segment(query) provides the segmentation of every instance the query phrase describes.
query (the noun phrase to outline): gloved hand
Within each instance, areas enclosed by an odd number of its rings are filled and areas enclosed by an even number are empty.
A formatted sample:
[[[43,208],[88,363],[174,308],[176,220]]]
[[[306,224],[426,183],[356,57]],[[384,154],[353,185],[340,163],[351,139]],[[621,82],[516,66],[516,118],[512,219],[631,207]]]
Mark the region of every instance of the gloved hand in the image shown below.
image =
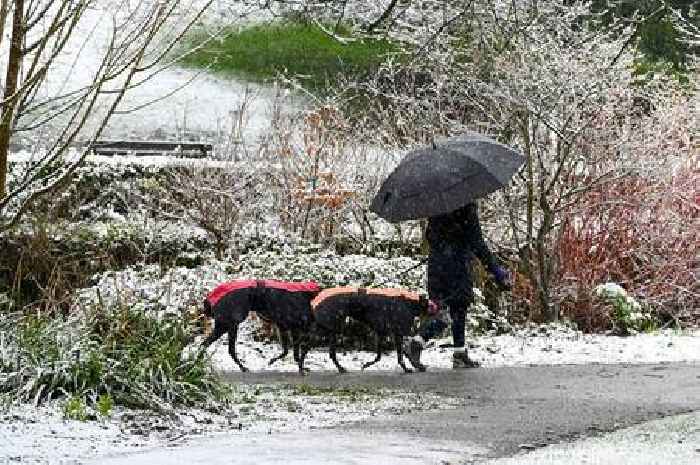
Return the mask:
[[[511,290],[512,286],[510,274],[504,267],[496,266],[492,272],[499,287],[504,290]]]

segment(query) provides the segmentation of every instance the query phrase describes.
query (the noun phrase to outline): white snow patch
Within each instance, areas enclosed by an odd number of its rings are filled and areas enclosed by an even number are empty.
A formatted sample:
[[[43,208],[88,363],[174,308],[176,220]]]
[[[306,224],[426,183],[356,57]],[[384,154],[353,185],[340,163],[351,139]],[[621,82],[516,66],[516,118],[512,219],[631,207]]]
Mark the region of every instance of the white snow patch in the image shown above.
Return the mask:
[[[700,461],[700,411],[689,414],[661,419],[594,438],[590,438],[572,443],[554,445],[525,454],[520,454],[512,457],[486,462],[490,465],[608,465],[628,464],[643,465],[697,465]]]
[[[466,458],[485,454],[485,449],[465,443],[443,440],[419,441],[407,434],[397,433],[372,433],[323,430],[311,432],[294,432],[271,436],[240,434],[229,434],[224,438],[212,438],[189,445],[185,448],[155,449],[142,454],[100,459],[99,465],[128,463],[137,465],[190,463],[240,465],[262,465],[273,464],[300,465],[304,464],[331,465],[345,464],[362,465],[389,464],[416,465],[462,463]]]
[[[35,407],[28,405],[13,407],[1,417],[0,428],[0,463],[72,463],[76,459],[93,455],[98,451],[106,454],[134,450],[147,445],[154,445],[160,443],[154,438],[125,434],[117,421],[84,422],[63,420],[58,402],[42,407]]]

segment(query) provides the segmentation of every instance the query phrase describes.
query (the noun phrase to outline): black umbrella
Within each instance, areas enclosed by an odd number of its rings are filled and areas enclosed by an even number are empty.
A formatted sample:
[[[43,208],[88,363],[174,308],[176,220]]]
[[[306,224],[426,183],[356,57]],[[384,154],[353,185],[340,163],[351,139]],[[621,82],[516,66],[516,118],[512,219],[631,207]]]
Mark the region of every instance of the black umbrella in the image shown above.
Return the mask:
[[[514,150],[487,137],[476,134],[466,134],[436,141],[432,147],[418,149],[409,153],[385,181],[371,204],[371,210],[391,222],[429,217],[451,212],[508,184],[511,178],[524,162],[525,158]]]

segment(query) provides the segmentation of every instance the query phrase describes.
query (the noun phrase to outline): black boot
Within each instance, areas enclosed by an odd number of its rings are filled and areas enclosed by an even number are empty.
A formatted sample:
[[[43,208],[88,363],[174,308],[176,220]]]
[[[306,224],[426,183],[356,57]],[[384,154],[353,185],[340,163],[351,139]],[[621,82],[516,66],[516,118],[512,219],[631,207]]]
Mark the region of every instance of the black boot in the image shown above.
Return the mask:
[[[462,347],[463,348],[455,348],[453,355],[453,369],[470,368],[476,368],[480,366],[478,362],[471,360],[468,355],[466,350]]]

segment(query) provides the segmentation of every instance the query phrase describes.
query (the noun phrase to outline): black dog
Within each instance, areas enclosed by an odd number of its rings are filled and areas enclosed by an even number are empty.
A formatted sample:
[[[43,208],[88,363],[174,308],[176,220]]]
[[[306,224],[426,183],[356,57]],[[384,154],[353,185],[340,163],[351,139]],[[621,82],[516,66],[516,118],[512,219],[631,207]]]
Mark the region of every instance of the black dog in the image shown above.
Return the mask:
[[[251,311],[255,311],[258,316],[277,325],[280,331],[283,352],[269,361],[270,365],[287,356],[289,347],[288,338],[292,342],[294,358],[299,366],[300,373],[303,374],[303,359],[305,355],[300,346],[305,341],[311,327],[313,319],[311,312],[310,302],[321,290],[315,282],[296,283],[270,280],[238,280],[221,284],[208,295],[204,303],[204,315],[215,319],[215,325],[209,336],[203,341],[202,346],[207,347],[217,340],[226,332],[229,336],[229,353],[241,370],[248,371],[238,358],[235,349],[238,327],[248,316]]]
[[[437,314],[438,308],[433,302],[418,294],[398,289],[371,289],[343,287],[327,289],[318,294],[311,304],[315,322],[315,330],[321,335],[329,338],[329,356],[341,374],[347,371],[336,359],[336,339],[346,318],[350,317],[367,325],[374,330],[377,336],[376,358],[372,361],[364,364],[362,368],[364,369],[378,362],[381,358],[381,341],[388,336],[393,336],[399,364],[405,372],[412,372],[403,362],[402,337],[412,335],[415,317]],[[411,363],[417,370],[424,371],[426,367],[417,360],[408,358]]]

